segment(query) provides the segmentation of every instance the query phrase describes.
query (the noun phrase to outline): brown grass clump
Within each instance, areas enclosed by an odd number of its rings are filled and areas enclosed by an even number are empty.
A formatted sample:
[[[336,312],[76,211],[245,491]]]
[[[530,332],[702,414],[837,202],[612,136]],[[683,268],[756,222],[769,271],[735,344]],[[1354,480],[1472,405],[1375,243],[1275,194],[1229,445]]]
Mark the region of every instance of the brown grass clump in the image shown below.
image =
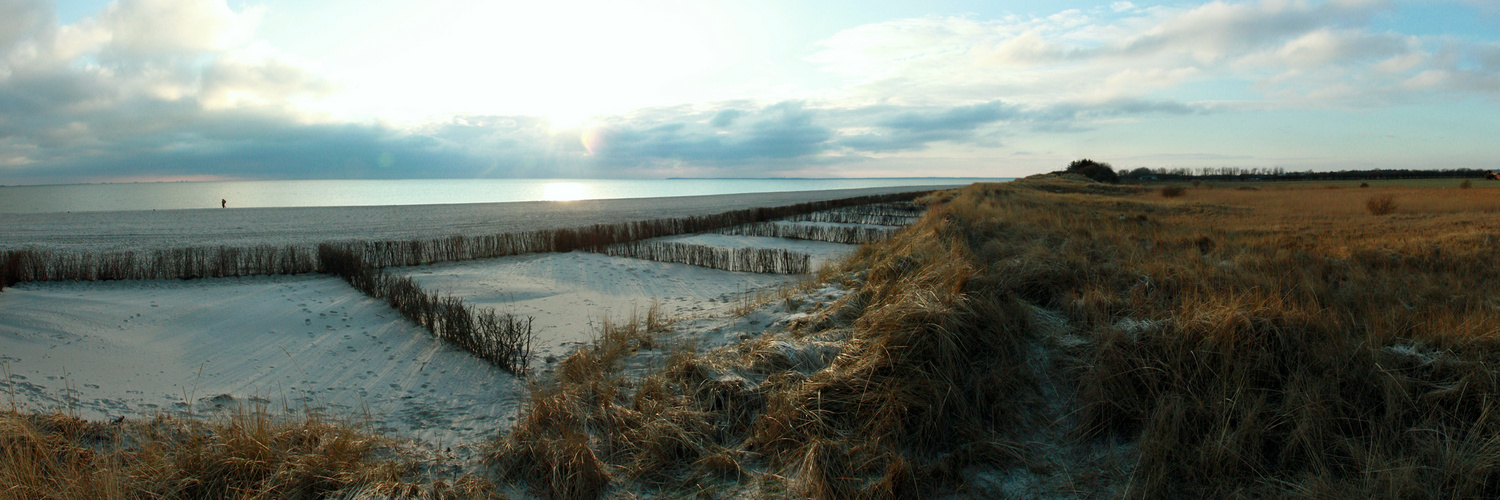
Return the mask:
[[[1373,215],[1377,216],[1390,214],[1394,212],[1398,206],[1392,195],[1377,195],[1366,200],[1365,205],[1366,209]]]
[[[1186,192],[1186,189],[1180,186],[1163,186],[1160,191],[1161,196],[1165,198],[1171,198],[1183,196]]]
[[[398,486],[406,465],[376,456],[389,448],[384,441],[362,434],[350,427],[315,418],[283,419],[270,416],[262,409],[238,412],[219,421],[207,422],[161,417],[148,422],[94,423],[59,414],[37,415],[0,412],[0,498],[315,498]]]
[[[868,298],[846,351],[831,366],[799,384],[772,395],[750,441],[751,448],[770,456],[772,464],[789,468],[801,494],[822,498],[839,498],[853,490],[869,496],[892,488],[912,492],[944,483],[943,471],[926,459],[910,465],[909,456],[942,456],[970,444],[996,438],[990,430],[1018,425],[1017,394],[1026,394],[1029,381],[1018,369],[1030,331],[1024,311],[1014,295],[989,291],[967,244],[970,228],[984,214],[951,205],[939,209],[886,246],[862,250],[850,265],[869,269],[868,281],[858,293]],[[815,462],[837,472],[833,478],[806,475]]]
[[[599,341],[572,354],[560,363],[553,384],[535,386],[529,406],[510,433],[497,441],[488,457],[503,477],[525,481],[535,489],[554,498],[595,498],[602,494],[616,476],[659,487],[675,487],[693,477],[739,472],[734,453],[722,446],[749,424],[733,417],[747,396],[743,384],[707,378],[687,354],[674,355],[663,370],[632,385],[618,376],[621,362],[628,355],[655,347],[654,337],[664,325],[658,311],[648,311],[645,322],[633,317],[623,323],[605,320]]]

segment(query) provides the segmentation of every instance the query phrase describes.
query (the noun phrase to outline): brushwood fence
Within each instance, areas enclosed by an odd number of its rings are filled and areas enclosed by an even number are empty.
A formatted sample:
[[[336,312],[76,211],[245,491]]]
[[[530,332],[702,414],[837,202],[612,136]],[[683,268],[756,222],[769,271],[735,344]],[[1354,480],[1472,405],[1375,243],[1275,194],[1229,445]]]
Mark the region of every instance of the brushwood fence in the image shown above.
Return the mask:
[[[837,209],[846,212],[877,215],[920,217],[926,210],[925,206],[915,202],[907,201],[900,201],[896,202],[882,202],[852,206],[848,206]]]
[[[250,247],[192,247],[135,252],[121,251],[96,253],[45,249],[25,249],[5,251],[0,256],[0,287],[28,281],[87,281],[141,279],[192,279],[258,275],[313,273],[318,268],[312,249],[304,246],[281,246],[263,245]]]
[[[532,318],[499,313],[487,308],[476,308],[451,295],[439,296],[426,292],[409,277],[388,274],[364,261],[357,255],[337,245],[319,245],[317,254],[320,272],[341,277],[352,286],[371,297],[382,299],[408,319],[445,341],[452,343],[501,368],[519,376],[526,375],[533,339]]]
[[[547,230],[471,236],[464,235],[426,239],[339,242],[327,243],[360,257],[366,265],[376,268],[415,265],[532,253],[598,249],[610,245],[665,236],[713,231],[724,228],[803,216],[816,221],[866,223],[896,225],[885,219],[855,220],[853,216],[887,217],[912,203],[906,201],[926,193],[900,193],[801,203],[783,206],[743,209],[708,215],[658,219]],[[0,252],[0,289],[22,281],[88,281],[134,279],[187,279],[278,274],[298,274],[318,271],[317,245],[261,246],[247,247],[210,246],[141,251],[90,252],[43,249],[22,249]]]
[[[498,314],[491,310],[475,310],[452,296],[440,297],[424,292],[408,278],[386,274],[382,268],[543,252],[563,252],[582,249],[597,251],[651,238],[702,232],[854,206],[901,202],[926,192],[867,196],[729,211],[717,214],[525,232],[394,241],[358,241],[304,245],[235,247],[209,246],[153,250],[92,252],[29,248],[0,251],[0,290],[24,281],[88,281],[142,279],[188,279],[321,272],[340,276],[365,294],[386,300],[403,315],[445,340],[450,341],[512,373],[523,374],[530,354],[532,319]],[[810,256],[777,249],[675,248],[681,244],[651,243],[622,246],[617,250],[638,258],[684,263],[735,271],[779,273],[809,273]]]
[[[661,262],[678,263],[729,271],[780,274],[803,274],[811,271],[811,255],[780,249],[742,248],[725,248],[675,242],[653,241],[635,241],[598,248],[593,251],[613,256],[626,257]]]
[[[744,209],[708,215],[657,219],[559,229],[475,236],[456,236],[434,239],[402,241],[362,241],[335,243],[377,267],[422,265],[439,262],[490,258],[529,253],[566,252],[576,250],[596,250],[606,246],[667,236],[714,231],[728,227],[772,221],[820,211],[867,205],[876,206],[902,206],[890,201],[909,199],[919,194],[905,193],[813,202],[777,207]]]
[[[782,222],[768,222],[736,226],[719,230],[720,234],[770,237],[830,242],[848,244],[861,244],[882,241],[890,238],[900,228],[884,226],[877,227],[863,226],[833,226],[813,224],[802,224]]]
[[[911,202],[886,202],[858,205],[854,205],[801,213],[789,216],[787,220],[794,221],[863,224],[894,226],[905,226],[915,222],[922,214],[924,209],[921,205]]]

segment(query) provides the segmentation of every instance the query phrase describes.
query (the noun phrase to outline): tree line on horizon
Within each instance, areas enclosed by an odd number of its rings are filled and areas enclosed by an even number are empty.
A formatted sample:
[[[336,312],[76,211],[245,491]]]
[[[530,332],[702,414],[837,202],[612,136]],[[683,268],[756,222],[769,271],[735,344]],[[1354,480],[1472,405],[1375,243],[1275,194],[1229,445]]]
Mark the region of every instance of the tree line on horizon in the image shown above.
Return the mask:
[[[1459,169],[1385,169],[1289,172],[1280,167],[1214,167],[1192,168],[1153,168],[1143,167],[1117,172],[1110,164],[1085,158],[1071,162],[1067,168],[1061,172],[1079,174],[1099,182],[1114,183],[1124,182],[1197,180],[1202,181],[1310,181],[1355,180],[1429,179],[1452,178],[1492,178],[1493,172],[1489,170],[1469,168]]]

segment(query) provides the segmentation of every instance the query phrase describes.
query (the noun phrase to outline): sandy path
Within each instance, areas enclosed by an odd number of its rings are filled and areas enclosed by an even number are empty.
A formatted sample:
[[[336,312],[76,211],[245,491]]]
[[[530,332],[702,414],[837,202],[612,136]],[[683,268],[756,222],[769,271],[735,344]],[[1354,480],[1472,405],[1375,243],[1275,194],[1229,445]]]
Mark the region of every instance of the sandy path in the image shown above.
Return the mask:
[[[142,249],[212,245],[248,246],[263,244],[288,245],[359,239],[405,239],[488,234],[717,213],[744,208],[775,206],[875,194],[929,190],[945,186],[923,186],[661,198],[540,202],[397,206],[218,209],[30,214],[8,214],[0,219],[0,249],[34,246],[96,250]]]
[[[347,418],[369,414],[373,428],[443,445],[474,441],[493,432],[513,416],[523,392],[521,381],[468,354],[439,341],[380,302],[366,297],[334,277],[304,276],[178,281],[130,281],[95,283],[32,283],[4,290],[0,297],[0,360],[11,372],[10,384],[0,384],[2,394],[35,411],[74,408],[81,417],[98,419],[187,410],[184,400],[193,401],[196,412],[247,401],[268,402],[272,408],[321,409]]]

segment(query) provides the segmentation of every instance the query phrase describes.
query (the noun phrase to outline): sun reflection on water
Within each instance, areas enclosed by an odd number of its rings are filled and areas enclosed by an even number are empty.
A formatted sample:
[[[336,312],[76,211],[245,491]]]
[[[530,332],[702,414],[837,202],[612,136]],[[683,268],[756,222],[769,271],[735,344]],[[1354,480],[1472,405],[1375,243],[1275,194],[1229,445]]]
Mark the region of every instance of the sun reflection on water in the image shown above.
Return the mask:
[[[556,183],[549,183],[542,186],[542,200],[547,201],[573,201],[587,198],[588,194],[588,189],[584,184],[571,182],[558,182]]]

